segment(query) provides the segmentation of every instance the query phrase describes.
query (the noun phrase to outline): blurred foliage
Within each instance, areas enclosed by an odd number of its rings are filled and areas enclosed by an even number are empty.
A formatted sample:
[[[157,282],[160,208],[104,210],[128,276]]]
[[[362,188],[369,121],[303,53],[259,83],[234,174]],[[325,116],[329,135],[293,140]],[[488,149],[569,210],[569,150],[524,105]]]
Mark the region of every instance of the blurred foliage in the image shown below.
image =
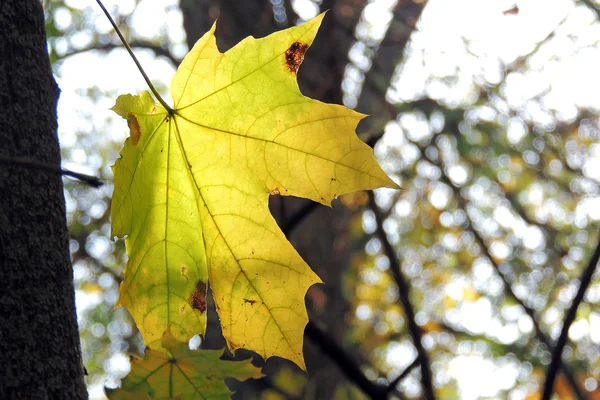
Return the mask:
[[[246,22],[265,25],[273,17],[278,27],[316,14],[320,8],[331,8],[329,24],[358,9],[359,20],[337,32],[353,41],[349,52],[339,62],[344,71],[340,80],[323,79],[341,84],[345,104],[375,114],[361,135],[365,141],[379,136],[374,152],[385,168],[404,189],[399,192],[383,190],[376,193],[377,210],[386,218],[383,227],[410,285],[418,325],[424,330],[423,344],[429,354],[438,398],[537,398],[551,354],[536,328],[552,343],[559,335],[564,314],[576,293],[579,278],[597,242],[600,217],[600,140],[598,90],[600,77],[591,66],[598,65],[600,46],[599,6],[594,2],[557,1],[552,8],[537,1],[519,2],[518,13],[502,13],[514,5],[500,2],[484,10],[475,2],[429,2],[416,27],[397,24],[403,8],[423,2],[302,1],[266,3],[267,17]],[[107,179],[105,187],[97,191],[65,178],[79,321],[91,395],[98,396],[101,384],[116,386],[128,370],[125,352],[141,353],[140,337],[125,310],[114,310],[125,257],[122,242],[111,241],[108,216],[112,190],[110,165],[115,161],[125,131],[105,112],[120,85],[89,84],[74,95],[64,91],[84,57],[93,52],[98,63],[117,55],[108,45],[119,45],[98,10],[73,0],[46,3],[49,48],[59,82],[65,82],[59,113],[60,134],[64,165]],[[334,243],[345,243],[353,261],[344,267],[342,290],[348,305],[341,343],[359,361],[366,377],[383,385],[400,375],[416,356],[382,239],[376,235],[376,219],[365,194],[345,195],[335,207],[345,207],[353,212],[347,236]],[[178,3],[146,1],[106,2],[130,41],[140,41],[148,64],[177,61],[186,48]],[[600,281],[596,273],[578,313],[562,358],[575,380],[590,398],[600,398]],[[319,398],[318,378],[287,366],[258,381],[235,386],[240,398],[282,399]],[[398,383],[396,397],[418,398],[422,393],[418,366]],[[204,2],[209,19],[236,14],[237,9],[217,0]],[[363,398],[361,392],[349,382],[331,382],[336,398]],[[560,374],[555,388],[561,399],[575,398],[570,381]],[[413,35],[398,59],[391,57],[401,33],[407,31]],[[321,290],[307,296],[318,305],[328,303]],[[389,61],[392,67],[387,73],[383,66]],[[101,81],[96,74],[88,82]],[[318,80],[308,82],[319,89]]]

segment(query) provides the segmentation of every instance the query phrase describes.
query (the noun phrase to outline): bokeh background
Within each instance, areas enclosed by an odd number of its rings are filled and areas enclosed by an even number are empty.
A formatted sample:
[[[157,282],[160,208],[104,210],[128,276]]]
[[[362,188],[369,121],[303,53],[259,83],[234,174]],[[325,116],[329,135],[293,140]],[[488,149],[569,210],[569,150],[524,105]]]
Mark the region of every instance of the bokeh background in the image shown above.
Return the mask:
[[[301,23],[329,9],[315,42],[299,72],[299,84],[304,94],[328,102],[343,104],[371,116],[360,124],[357,134],[373,147],[380,164],[404,189],[357,193],[335,200],[332,210],[300,199],[271,197],[271,210],[298,251],[326,283],[309,289],[307,303],[312,324],[338,345],[369,380],[384,387],[393,381],[392,398],[420,399],[431,385],[438,398],[538,399],[554,345],[598,239],[600,216],[600,2],[589,0],[429,0],[244,0],[105,0],[106,4],[152,80],[166,99],[171,77],[189,48],[217,20],[217,43],[223,52],[248,35],[258,37]],[[107,184],[97,190],[65,177],[65,187],[78,316],[90,398],[104,399],[103,386],[116,387],[129,370],[129,354],[144,354],[140,336],[126,309],[114,309],[126,259],[123,241],[114,241],[110,234],[111,167],[128,132],[126,123],[109,110],[120,93],[139,93],[146,85],[99,7],[91,0],[47,0],[45,6],[48,42],[55,75],[62,91],[59,103],[59,134],[64,167],[101,177]],[[286,360],[254,358],[268,376],[260,380],[229,383],[240,399],[361,399],[364,394],[311,334],[305,341],[308,375]],[[581,398],[600,399],[600,281],[594,274],[571,328],[555,390],[561,399]],[[225,347],[211,302],[207,336],[194,338],[190,345],[208,348]],[[236,358],[252,357],[251,352],[237,351]],[[432,373],[429,380],[421,367],[425,362]]]

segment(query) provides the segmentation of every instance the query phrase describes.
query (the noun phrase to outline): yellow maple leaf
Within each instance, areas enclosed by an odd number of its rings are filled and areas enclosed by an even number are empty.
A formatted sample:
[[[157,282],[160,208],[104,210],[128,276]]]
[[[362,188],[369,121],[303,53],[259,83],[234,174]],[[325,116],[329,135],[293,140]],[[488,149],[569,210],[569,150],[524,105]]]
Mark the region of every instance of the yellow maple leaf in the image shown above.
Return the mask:
[[[111,215],[113,235],[125,236],[129,259],[121,289],[119,304],[130,310],[147,344],[156,343],[168,326],[179,341],[206,330],[206,283],[210,281],[224,336],[230,349],[247,348],[265,357],[279,356],[292,360],[304,369],[302,350],[304,328],[308,320],[304,299],[308,287],[320,281],[287,240],[268,210],[268,196],[275,194],[304,197],[328,205],[336,196],[358,190],[397,186],[382,170],[373,157],[372,149],[358,139],[354,129],[363,115],[338,105],[326,104],[301,95],[296,80],[296,72],[322,21],[322,15],[302,25],[275,33],[263,39],[247,38],[223,55],[217,48],[213,28],[201,38],[185,58],[172,80],[171,90],[174,106],[168,109],[156,104],[148,93],[120,96],[113,110],[128,120],[130,135],[114,167],[115,185]]]
[[[177,342],[168,329],[163,336],[161,343],[166,352],[147,348],[143,359],[132,359],[130,372],[122,382],[121,387],[116,389],[106,389],[107,397],[112,400],[131,399],[185,399],[189,400],[198,399],[230,399],[231,392],[225,384],[224,379],[232,377],[242,381],[251,378],[259,379],[263,376],[259,369],[251,364],[251,360],[239,361],[232,361],[220,360],[223,350],[189,350],[187,342]]]

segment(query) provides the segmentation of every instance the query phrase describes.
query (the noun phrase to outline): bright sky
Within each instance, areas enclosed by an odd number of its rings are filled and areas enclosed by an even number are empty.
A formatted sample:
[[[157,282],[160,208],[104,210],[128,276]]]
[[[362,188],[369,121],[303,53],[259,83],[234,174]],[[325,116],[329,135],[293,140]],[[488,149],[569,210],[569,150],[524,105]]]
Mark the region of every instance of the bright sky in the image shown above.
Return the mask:
[[[410,46],[411,57],[398,70],[387,96],[391,102],[409,101],[425,94],[451,105],[470,104],[479,90],[472,82],[498,83],[503,79],[502,66],[533,50],[536,42],[544,38],[560,23],[559,37],[543,46],[530,60],[529,71],[508,76],[503,91],[509,106],[525,108],[532,120],[549,121],[548,109],[556,112],[560,119],[567,121],[575,118],[577,106],[600,110],[600,52],[598,45],[600,30],[594,13],[570,0],[504,0],[492,1],[470,0],[430,0]],[[110,141],[121,144],[127,133],[126,124],[109,110],[118,94],[139,92],[146,89],[144,81],[125,51],[114,51],[109,54],[89,52],[68,58],[60,67],[58,81],[62,91],[59,104],[59,134],[62,147],[73,148],[63,166],[79,171],[110,176],[110,160],[106,165],[95,149]],[[456,378],[464,399],[475,399],[481,396],[495,397],[500,390],[513,387],[520,373],[517,362],[507,359],[501,366],[484,358],[474,349],[465,349],[463,354],[448,362],[448,376],[442,374],[441,385],[449,377]],[[182,19],[175,0],[143,0],[130,21],[137,35],[150,38],[166,33],[173,44],[172,51],[181,57],[185,52]],[[473,303],[465,303],[459,314],[452,316],[473,333],[486,333],[505,343],[513,343],[520,334],[532,332],[531,320],[516,311],[512,323],[499,330],[487,299],[481,298]],[[356,33],[360,39],[381,40],[387,29],[396,0],[375,0],[369,2]],[[353,65],[348,66],[344,85],[348,90],[343,101],[349,106],[354,106],[366,71],[370,65],[366,44],[360,41],[351,50]],[[387,124],[384,146],[398,146],[407,144],[407,134],[414,140],[434,133],[420,121],[408,117]],[[528,228],[505,207],[498,207],[493,217],[505,227],[519,233],[526,247],[533,249],[543,247],[543,235],[535,228]],[[161,84],[164,96],[174,70],[167,61],[155,58],[149,51],[135,51],[153,82]],[[413,347],[392,342],[385,357],[392,369],[389,379],[401,372],[414,358]],[[90,14],[97,30],[107,32],[112,29],[93,0],[67,0],[67,5]],[[591,333],[594,341],[600,344],[600,315],[590,323],[575,323],[571,329],[572,339]],[[310,0],[295,0],[294,6],[304,20],[315,17],[319,8]],[[597,146],[584,171],[590,177],[600,181],[600,146]],[[483,260],[473,270],[473,280],[486,282],[491,274],[491,266]],[[123,374],[128,370],[127,358],[118,353],[107,361],[109,367]],[[105,4],[109,10],[131,11],[136,3],[130,0],[106,0]],[[582,212],[593,220],[600,220],[600,199],[582,205]],[[80,312],[102,300],[78,291],[77,305]],[[526,133],[521,122],[515,121],[509,128],[509,137],[517,143]],[[431,204],[444,208],[450,194],[441,189],[432,193]],[[450,170],[451,178],[458,182],[465,181],[468,171],[458,165]],[[73,37],[69,44],[82,47],[89,44],[90,36],[84,32]],[[67,12],[59,11],[55,16],[57,23],[68,27],[71,18]],[[410,213],[412,204],[400,201],[395,208],[399,216]],[[112,99],[102,96],[91,100],[89,87],[114,94]],[[90,398],[102,398],[102,381],[90,387]],[[366,320],[372,311],[367,304],[357,307],[357,317]],[[452,88],[431,77],[459,76]],[[457,280],[447,286],[448,294],[462,293],[461,282]],[[516,5],[520,8],[518,15],[506,15],[502,12]],[[491,249],[498,257],[508,250],[499,244]],[[541,105],[527,101],[543,92]],[[541,201],[534,188],[529,196],[532,202]],[[411,377],[404,386],[410,391],[415,378]],[[364,222],[367,231],[374,222],[367,217]],[[403,157],[412,157],[408,146],[403,152]],[[68,198],[68,206],[73,210],[75,200]],[[86,147],[79,144],[82,137],[86,138]],[[93,116],[91,127],[87,116]],[[469,53],[463,52],[467,42]],[[379,200],[386,202],[384,193]]]

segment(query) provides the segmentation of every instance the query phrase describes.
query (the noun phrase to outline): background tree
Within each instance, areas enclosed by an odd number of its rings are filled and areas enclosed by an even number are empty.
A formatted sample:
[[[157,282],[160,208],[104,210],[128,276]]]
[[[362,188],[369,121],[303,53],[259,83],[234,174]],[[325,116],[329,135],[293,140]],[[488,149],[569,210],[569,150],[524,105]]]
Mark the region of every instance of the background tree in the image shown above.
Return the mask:
[[[307,398],[361,395],[354,387],[360,380],[363,391],[384,389],[392,381],[398,395],[413,398],[434,393],[443,398],[472,398],[478,395],[521,398],[541,392],[548,364],[562,352],[554,346],[561,333],[563,317],[579,293],[590,287],[575,317],[555,390],[565,397],[587,398],[597,394],[600,292],[591,256],[597,243],[599,179],[597,77],[585,65],[594,65],[598,50],[598,13],[594,2],[556,1],[553,13],[537,18],[546,24],[537,28],[527,25],[544,5],[535,1],[501,4],[482,12],[475,3],[403,2],[321,1],[243,2],[184,0],[159,5],[146,1],[114,4],[111,9],[156,76],[166,78],[191,44],[219,17],[217,36],[222,52],[247,35],[262,36],[324,10],[330,10],[298,76],[303,94],[330,102],[343,103],[372,115],[358,130],[405,190],[346,196],[330,210],[295,199],[273,199],[272,211],[299,251],[328,285],[314,287],[307,296],[312,323],[307,329],[306,353],[309,378],[283,360],[269,360],[265,365],[266,378],[239,386],[238,396],[277,396]],[[100,87],[88,87],[79,99],[81,117],[66,121],[62,136],[65,159],[87,165],[109,181],[99,192],[69,182],[67,195],[76,283],[79,293],[85,363],[93,370],[123,366],[121,351],[139,349],[134,329],[122,310],[112,311],[123,263],[122,244],[109,241],[107,212],[111,190],[109,165],[116,157],[123,128],[98,110],[112,106]],[[54,1],[47,8],[51,55],[62,67],[55,70],[66,83],[78,75],[69,62],[98,51],[120,57],[120,45],[98,12],[71,1]],[[214,314],[203,347],[222,346]],[[482,34],[468,29],[476,12],[489,28]],[[114,81],[114,87],[131,87],[118,74],[102,73]],[[113,62],[120,70],[130,63],[125,57]],[[568,63],[579,69],[565,73]],[[573,79],[585,75],[585,84]]]
[[[56,107],[59,90],[52,76],[47,50],[42,6],[38,0],[20,1],[6,0],[0,6],[0,54],[0,105],[4,113],[0,125],[0,276],[0,396],[5,399],[47,399],[51,398],[80,399],[86,396],[78,332],[75,316],[73,278],[68,251],[68,237],[62,181],[60,175],[60,155],[58,143]]]

